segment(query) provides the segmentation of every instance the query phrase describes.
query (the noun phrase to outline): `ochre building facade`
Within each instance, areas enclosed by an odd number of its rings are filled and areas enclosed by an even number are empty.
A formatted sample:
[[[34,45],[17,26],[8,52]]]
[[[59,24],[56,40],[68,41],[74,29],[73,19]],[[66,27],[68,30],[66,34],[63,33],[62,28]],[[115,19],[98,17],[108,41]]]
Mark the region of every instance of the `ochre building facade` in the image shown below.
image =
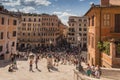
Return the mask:
[[[57,41],[59,38],[60,31],[59,28],[61,23],[59,19],[56,15],[42,14],[37,14],[23,13],[21,16],[21,24],[18,29],[18,46],[21,47],[28,47],[30,46],[35,47],[44,46],[48,46],[52,44],[54,47],[57,43]]]
[[[71,16],[69,18],[68,25],[69,23],[68,30],[68,39],[67,40],[69,44],[70,42],[71,46],[78,46],[78,44],[81,48],[86,49],[87,47],[87,26],[88,24],[87,17],[72,16]],[[77,39],[80,38],[80,40]]]
[[[110,4],[106,2],[103,2],[107,0],[102,0],[101,3],[101,5],[94,5],[93,3],[91,7],[85,15],[86,16],[87,16],[89,21],[88,34],[88,63],[92,65],[92,64],[97,65],[99,65],[103,67],[110,67],[108,68],[115,67],[120,67],[120,21],[119,23],[120,19],[120,6],[112,5],[108,5]],[[109,2],[109,0],[107,1]]]
[[[12,13],[6,10],[6,8],[5,10],[3,6],[0,6],[0,59],[3,60],[9,60],[10,59],[10,55],[12,54],[16,54],[16,50],[17,36],[17,29],[19,24],[18,23],[18,17]]]

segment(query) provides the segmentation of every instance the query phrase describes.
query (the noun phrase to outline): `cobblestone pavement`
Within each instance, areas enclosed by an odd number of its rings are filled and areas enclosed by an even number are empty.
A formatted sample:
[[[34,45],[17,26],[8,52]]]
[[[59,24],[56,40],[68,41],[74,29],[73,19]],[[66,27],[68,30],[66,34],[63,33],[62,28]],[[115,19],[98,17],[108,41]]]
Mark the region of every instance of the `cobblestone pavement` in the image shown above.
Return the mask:
[[[55,68],[58,68],[59,71],[54,71],[48,72],[47,68],[46,67],[46,59],[43,59],[39,61],[39,68],[41,71],[40,73],[39,71],[35,69],[35,65],[33,66],[34,68],[33,67],[34,72],[29,72],[29,62],[27,61],[19,61],[17,62],[18,66],[18,70],[15,70],[17,71],[10,73],[12,72],[8,72],[8,66],[4,67],[5,68],[0,68],[0,80],[74,80],[74,78],[73,69],[76,68],[72,65],[73,66],[69,65],[61,65]]]

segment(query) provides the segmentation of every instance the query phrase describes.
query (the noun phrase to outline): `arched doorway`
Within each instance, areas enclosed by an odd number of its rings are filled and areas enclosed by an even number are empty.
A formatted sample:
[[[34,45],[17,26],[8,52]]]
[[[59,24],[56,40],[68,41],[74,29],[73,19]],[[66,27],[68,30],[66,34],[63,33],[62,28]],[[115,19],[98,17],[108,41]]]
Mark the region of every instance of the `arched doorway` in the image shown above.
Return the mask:
[[[0,56],[0,60],[4,60],[4,54],[1,54]]]
[[[25,44],[23,42],[20,47],[21,49],[25,48]]]

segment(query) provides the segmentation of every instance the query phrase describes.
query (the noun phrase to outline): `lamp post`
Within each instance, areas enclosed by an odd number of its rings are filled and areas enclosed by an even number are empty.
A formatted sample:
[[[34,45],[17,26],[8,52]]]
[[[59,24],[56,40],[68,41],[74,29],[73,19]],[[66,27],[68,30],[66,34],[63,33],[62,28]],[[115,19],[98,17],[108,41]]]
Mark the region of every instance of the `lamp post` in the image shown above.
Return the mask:
[[[81,61],[81,56],[80,58],[81,54],[81,49],[80,51],[81,46],[80,48],[81,42],[81,35],[80,37],[78,33],[77,40],[78,38],[78,62],[79,60],[78,66],[78,70],[81,71],[82,70]]]
[[[6,49],[7,49],[6,54],[9,54],[8,45],[8,43]]]
[[[52,41],[50,39],[49,43],[50,41],[50,50],[51,52],[51,47]]]
[[[13,54],[13,49],[11,44],[11,54]]]

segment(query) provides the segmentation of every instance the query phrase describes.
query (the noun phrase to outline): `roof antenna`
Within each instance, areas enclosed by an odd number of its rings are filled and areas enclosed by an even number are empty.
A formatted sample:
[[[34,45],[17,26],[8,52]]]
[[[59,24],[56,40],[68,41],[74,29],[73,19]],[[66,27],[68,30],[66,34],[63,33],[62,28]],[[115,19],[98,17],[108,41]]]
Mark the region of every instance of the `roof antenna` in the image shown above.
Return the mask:
[[[91,7],[94,7],[94,3],[92,2],[90,3]]]

